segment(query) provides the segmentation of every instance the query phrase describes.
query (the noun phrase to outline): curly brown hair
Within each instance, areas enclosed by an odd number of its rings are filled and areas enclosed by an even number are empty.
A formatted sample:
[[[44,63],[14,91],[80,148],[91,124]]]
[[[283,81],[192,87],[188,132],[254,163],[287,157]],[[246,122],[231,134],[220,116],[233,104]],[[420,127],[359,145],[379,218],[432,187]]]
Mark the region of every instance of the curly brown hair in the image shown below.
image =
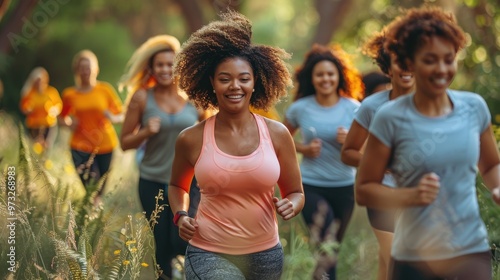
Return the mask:
[[[364,45],[362,50],[363,54],[371,58],[377,65],[384,74],[389,74],[389,70],[391,65],[391,58],[390,53],[385,50],[384,45],[386,39],[386,35],[385,35],[387,31],[385,29],[380,32],[376,33],[366,41]]]
[[[229,58],[241,58],[249,62],[254,72],[255,82],[254,91],[249,104],[255,108],[266,110],[283,97],[287,95],[287,88],[292,86],[292,81],[290,73],[284,60],[292,57],[285,50],[274,47],[251,44],[251,38],[252,34],[251,23],[245,16],[233,11],[220,14],[221,20],[211,22],[192,34],[188,40],[183,44],[180,52],[177,56],[174,68],[175,75],[179,77],[179,86],[197,106],[206,109],[217,109],[218,103],[209,78],[214,76],[215,69],[220,63]]]
[[[296,100],[307,96],[317,94],[312,83],[312,73],[315,66],[318,63],[325,60],[330,61],[336,66],[339,72],[339,79],[338,92],[340,96],[362,100],[364,89],[360,73],[353,65],[347,53],[342,50],[340,46],[337,45],[325,46],[318,44],[314,44],[309,52],[305,55],[305,59],[303,63],[296,71],[296,79],[299,85],[295,99]]]
[[[409,9],[405,15],[396,19],[391,25],[386,35],[386,41],[384,46],[387,51],[393,53],[397,56],[397,63],[403,69],[407,70],[406,60],[412,61],[416,52],[434,36],[446,39],[453,44],[456,52],[462,49],[466,43],[466,37],[464,32],[457,23],[453,14],[445,12],[441,8],[433,6],[424,6],[422,7]]]

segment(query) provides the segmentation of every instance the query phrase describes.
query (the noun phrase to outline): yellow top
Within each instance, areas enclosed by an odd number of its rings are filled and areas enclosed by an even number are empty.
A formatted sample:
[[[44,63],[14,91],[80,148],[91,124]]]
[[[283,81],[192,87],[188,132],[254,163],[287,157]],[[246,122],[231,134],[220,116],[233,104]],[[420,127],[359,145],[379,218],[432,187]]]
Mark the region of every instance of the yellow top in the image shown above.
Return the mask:
[[[70,144],[71,148],[80,151],[91,153],[102,154],[111,152],[118,142],[116,132],[110,120],[107,116],[108,113],[117,114],[122,113],[122,103],[115,90],[110,84],[102,82],[98,82],[94,88],[88,92],[79,92],[76,88],[72,87],[68,88],[63,91],[63,109],[61,115],[66,116],[70,115],[76,120],[77,124],[73,132]]]
[[[271,107],[268,111],[266,111],[262,109],[257,109],[252,107],[251,106],[250,111],[254,113],[265,117],[271,119],[278,121],[280,121],[280,117],[275,107]]]
[[[26,114],[26,126],[29,128],[53,127],[57,122],[57,117],[60,113],[62,108],[62,102],[58,90],[51,86],[48,86],[44,92],[40,93],[35,90],[31,90],[25,96],[21,98],[20,105],[21,110]]]

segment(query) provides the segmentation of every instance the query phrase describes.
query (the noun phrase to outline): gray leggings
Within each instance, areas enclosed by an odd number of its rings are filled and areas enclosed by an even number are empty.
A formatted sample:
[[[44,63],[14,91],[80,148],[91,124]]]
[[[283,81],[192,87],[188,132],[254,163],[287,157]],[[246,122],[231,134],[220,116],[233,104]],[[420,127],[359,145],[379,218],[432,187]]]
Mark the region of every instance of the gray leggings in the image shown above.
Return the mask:
[[[234,280],[253,280],[279,280],[282,273],[284,261],[284,255],[282,247],[279,242],[277,245],[267,250],[255,253],[242,255],[232,255],[216,253],[208,251],[189,245],[187,247],[185,259],[185,275],[187,280],[203,280],[207,279],[214,280],[225,280],[229,279]]]

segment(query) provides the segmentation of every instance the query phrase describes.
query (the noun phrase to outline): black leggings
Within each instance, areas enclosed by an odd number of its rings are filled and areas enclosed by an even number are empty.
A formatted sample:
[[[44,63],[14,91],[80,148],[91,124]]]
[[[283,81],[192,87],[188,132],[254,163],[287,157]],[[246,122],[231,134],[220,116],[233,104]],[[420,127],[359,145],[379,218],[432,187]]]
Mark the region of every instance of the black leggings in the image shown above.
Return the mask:
[[[171,273],[172,269],[171,264],[172,259],[178,255],[184,255],[187,246],[187,242],[180,238],[178,228],[173,222],[173,214],[169,205],[165,205],[163,211],[159,212],[159,217],[153,231],[156,247],[156,261],[163,271],[166,276],[171,277]],[[160,204],[168,204],[167,184],[139,178],[139,198],[147,219],[149,219],[156,206],[155,196],[158,196],[159,190],[164,190],[163,201],[157,202]],[[190,204],[189,213],[190,217],[194,217],[196,213],[200,199],[200,195],[196,180],[193,178],[190,190]]]
[[[491,254],[488,250],[487,252],[478,253],[465,255],[445,260],[429,261],[399,261],[392,258],[390,266],[390,271],[392,270],[391,280],[492,280],[492,273]]]
[[[309,228],[312,241],[318,245],[324,242],[333,241],[341,242],[343,238],[348,225],[351,218],[354,207],[354,190],[353,185],[342,187],[317,187],[305,184],[304,183],[305,203],[302,213],[305,221]],[[327,264],[324,269],[330,278],[328,279],[335,279],[336,268],[335,253],[331,257],[331,261],[323,262]]]
[[[87,187],[91,183],[95,183],[109,170],[112,158],[112,152],[103,154],[93,154],[72,149],[71,153],[75,168],[84,186]],[[103,182],[102,187],[99,191],[98,195],[102,194],[104,190],[105,182]]]

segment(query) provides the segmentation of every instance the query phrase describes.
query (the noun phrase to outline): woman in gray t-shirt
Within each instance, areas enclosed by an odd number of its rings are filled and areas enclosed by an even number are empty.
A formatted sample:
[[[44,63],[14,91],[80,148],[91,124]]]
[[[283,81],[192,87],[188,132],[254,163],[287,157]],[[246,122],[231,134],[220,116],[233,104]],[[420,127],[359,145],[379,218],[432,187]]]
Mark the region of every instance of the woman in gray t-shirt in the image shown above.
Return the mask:
[[[500,158],[491,127],[489,110],[483,98],[474,93],[451,90],[449,88],[457,70],[456,61],[457,52],[464,47],[466,40],[464,33],[451,15],[437,8],[410,9],[405,16],[397,20],[387,36],[386,49],[395,54],[401,67],[413,71],[416,83],[416,92],[385,104],[377,111],[369,130],[370,134],[364,156],[361,161],[356,186],[356,199],[359,204],[378,209],[398,208],[400,212],[397,218],[392,249],[391,279],[491,279],[492,269],[486,228],[480,217],[475,188],[476,175],[479,170],[487,187],[492,190],[495,201],[500,205]],[[381,183],[385,173],[389,167],[396,181],[396,189],[385,188]]]
[[[161,277],[172,277],[172,259],[178,255],[184,255],[187,243],[178,236],[178,229],[172,221],[173,215],[168,204],[167,189],[170,178],[176,140],[179,133],[186,128],[193,125],[200,120],[204,119],[204,113],[197,110],[181,93],[174,81],[173,68],[175,54],[180,48],[180,43],[175,37],[167,35],[158,35],[149,39],[135,51],[128,64],[128,70],[122,80],[122,85],[127,87],[129,94],[128,106],[120,137],[120,143],[123,150],[134,149],[144,146],[144,153],[139,164],[140,177],[138,185],[138,191],[141,204],[147,218],[154,227],[155,251],[156,262],[164,273]],[[190,215],[195,215],[200,195],[194,178],[190,196],[191,202]],[[163,191],[163,195],[159,195],[159,191]]]

